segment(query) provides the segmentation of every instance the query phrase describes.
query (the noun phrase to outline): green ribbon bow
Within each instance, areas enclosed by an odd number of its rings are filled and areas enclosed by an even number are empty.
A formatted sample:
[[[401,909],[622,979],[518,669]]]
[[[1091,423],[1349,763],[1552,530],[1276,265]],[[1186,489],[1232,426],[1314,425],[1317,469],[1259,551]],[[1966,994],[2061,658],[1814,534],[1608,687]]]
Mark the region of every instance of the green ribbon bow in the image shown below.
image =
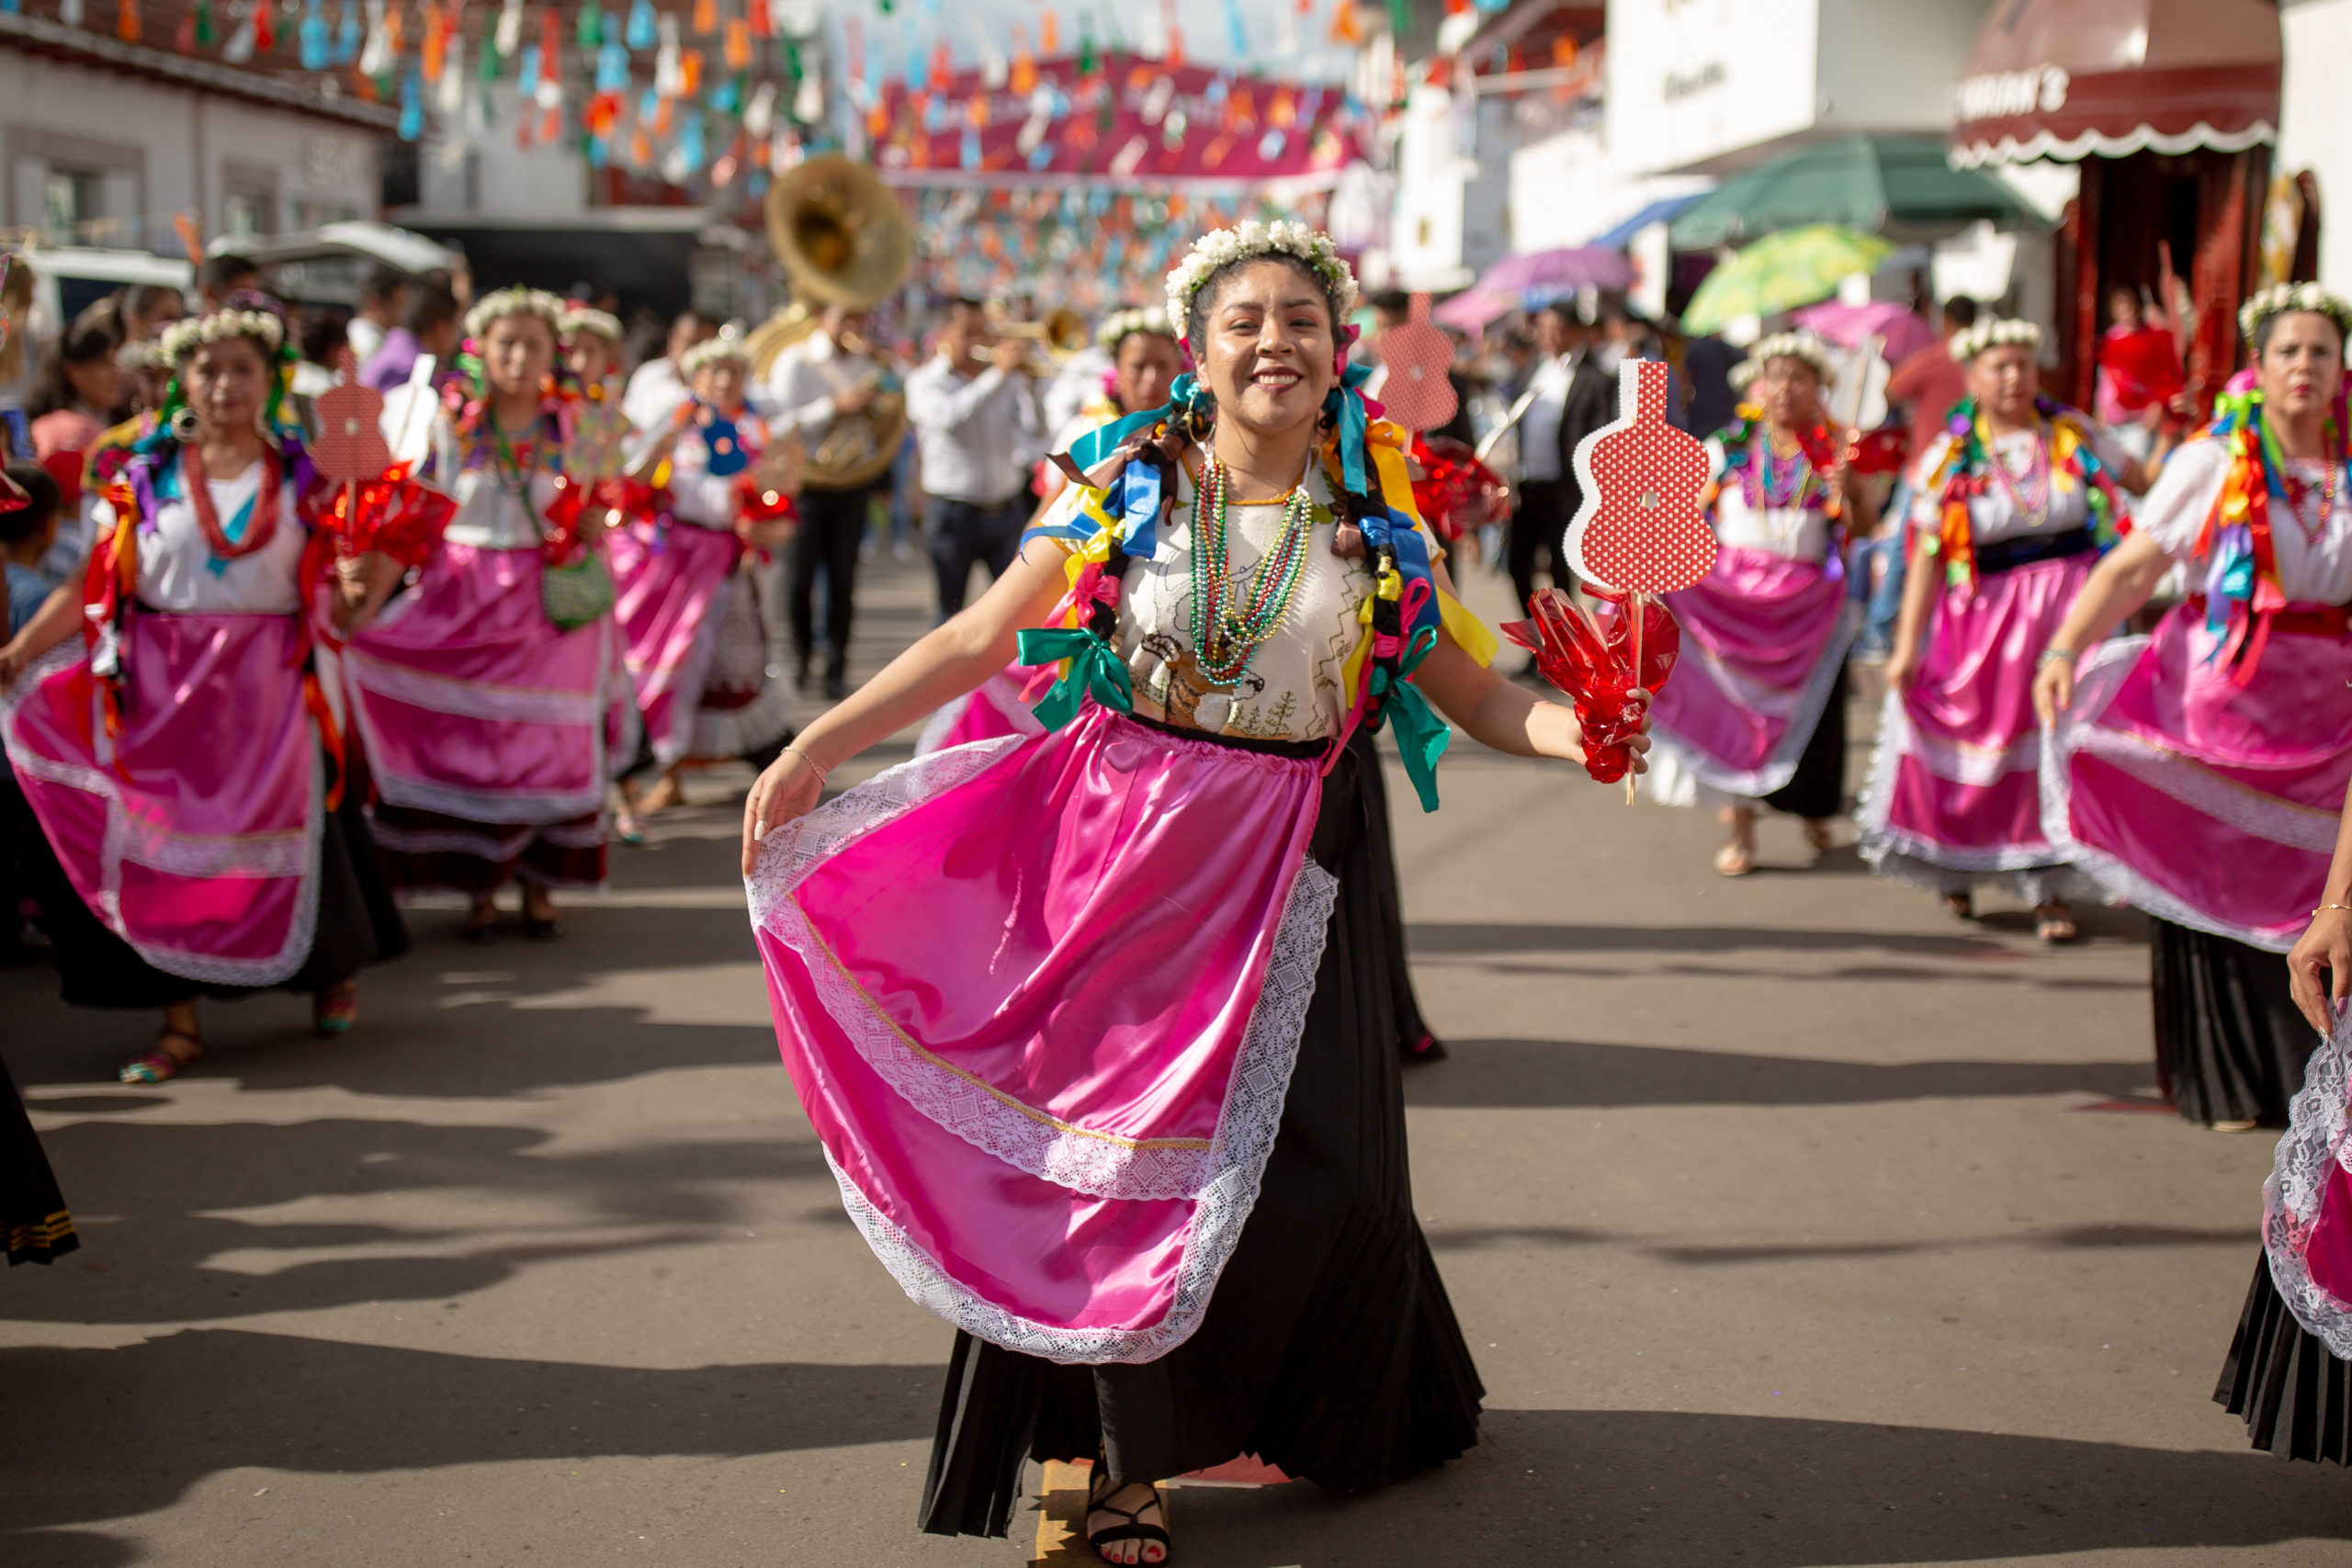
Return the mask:
[[[1381,702],[1382,720],[1392,727],[1407,772],[1426,813],[1439,809],[1435,768],[1451,741],[1451,728],[1438,716],[1420,692],[1406,679],[1435,646],[1435,629],[1425,627],[1414,637],[1399,661],[1394,680],[1387,666],[1375,664],[1371,676],[1371,694]]]
[[[1069,660],[1069,667],[1033,711],[1048,731],[1057,730],[1079,716],[1085,694],[1091,691],[1098,704],[1121,713],[1133,712],[1133,685],[1127,668],[1101,636],[1085,628],[1032,629],[1023,629],[1018,636],[1018,661],[1035,667]]]

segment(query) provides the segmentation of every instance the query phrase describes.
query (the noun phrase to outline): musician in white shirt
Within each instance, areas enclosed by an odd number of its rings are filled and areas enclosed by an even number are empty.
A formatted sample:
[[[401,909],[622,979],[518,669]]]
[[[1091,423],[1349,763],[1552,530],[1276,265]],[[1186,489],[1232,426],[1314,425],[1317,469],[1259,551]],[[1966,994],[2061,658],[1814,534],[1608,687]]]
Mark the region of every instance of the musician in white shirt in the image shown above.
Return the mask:
[[[856,570],[874,486],[827,488],[813,472],[805,479],[799,500],[799,525],[786,548],[785,573],[787,611],[796,652],[795,683],[806,687],[815,650],[814,581],[820,562],[827,581],[825,689],[834,701],[846,694],[847,653],[853,621]],[[779,353],[766,378],[771,438],[797,435],[813,452],[837,421],[869,409],[888,375],[865,338],[866,316],[835,304],[824,310],[815,332]]]

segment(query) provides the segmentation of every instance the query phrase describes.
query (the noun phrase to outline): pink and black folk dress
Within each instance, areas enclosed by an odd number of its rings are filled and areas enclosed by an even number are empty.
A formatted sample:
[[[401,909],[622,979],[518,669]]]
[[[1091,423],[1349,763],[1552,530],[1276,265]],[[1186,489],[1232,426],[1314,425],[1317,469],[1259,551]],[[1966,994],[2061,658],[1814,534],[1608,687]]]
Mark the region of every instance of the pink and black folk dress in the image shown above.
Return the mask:
[[[2273,485],[2236,466],[2237,432],[2226,429],[2178,449],[2135,515],[2135,527],[2188,566],[2193,595],[2165,616],[2151,637],[2109,639],[2085,657],[2045,773],[2045,821],[2050,840],[2109,898],[2133,903],[2150,916],[2158,1078],[2184,1117],[2200,1122],[2249,1120],[2282,1126],[2318,1038],[2293,1003],[2282,958],[2319,905],[2352,766],[2352,509],[2327,464],[2288,462]],[[2258,508],[2246,505],[2248,490],[2266,492]]]
[[[1667,597],[1683,635],[1679,677],[1661,690],[1654,705],[1649,770],[1640,781],[1645,793],[1661,803],[1682,806],[1768,806],[1815,821],[1842,810],[1846,742],[1845,659],[1860,624],[1860,607],[1849,599],[1822,480],[1803,450],[1780,459],[1761,434],[1736,428],[1707,443],[1713,468],[1710,520],[1719,544],[1714,565],[1699,584]]]
[[[701,405],[694,405],[673,449],[667,508],[634,517],[609,536],[607,547],[616,587],[616,615],[627,645],[625,657],[653,760],[660,765],[747,757],[764,767],[792,735],[790,694],[773,671],[752,563],[755,558],[734,532],[742,503],[741,482],[767,442],[764,423],[748,411],[731,421]]]
[[[581,496],[560,483],[566,439],[561,411],[552,408],[525,438],[503,445],[485,429],[462,434],[452,415],[438,415],[419,478],[458,502],[439,549],[377,621],[353,637],[343,659],[351,710],[373,769],[375,829],[397,888],[487,895],[516,878],[554,889],[601,887],[605,876],[605,795],[613,777],[635,757],[639,731],[617,627],[609,613],[567,631],[548,617],[541,588],[550,552],[567,551]]]
[[[8,826],[52,939],[65,1000],[79,1006],[147,1009],[276,988],[316,994],[408,946],[361,808],[364,770],[339,734],[323,680],[327,625],[305,493],[310,466],[291,445],[227,479],[195,478],[188,450],[162,437],[132,459],[112,500],[99,502],[88,602],[99,607],[96,640],[52,652],[0,698],[0,731],[15,777]]]
[[[903,1289],[958,1328],[922,1517],[930,1532],[1003,1534],[1018,1499],[1024,1458],[1107,1458],[1120,1476],[1172,1476],[1253,1454],[1287,1473],[1348,1491],[1376,1486],[1461,1454],[1476,1438],[1481,1386],[1411,1207],[1390,953],[1380,935],[1373,750],[1361,696],[1374,689],[1428,758],[1433,718],[1397,685],[1437,624],[1423,536],[1400,524],[1397,553],[1419,568],[1400,599],[1374,602],[1371,563],[1333,555],[1329,486],[1311,477],[1317,506],[1295,598],[1238,680],[1207,680],[1192,637],[1191,496],[1141,526],[1102,491],[1072,490],[1031,536],[1069,550],[1074,629],[1023,634],[1029,657],[1069,660],[1039,714],[1056,728],[951,747],[895,768],[770,835],[749,890],[784,1055],[854,1222]],[[1230,567],[1245,575],[1281,534],[1279,507],[1234,507]],[[1468,647],[1481,634],[1448,603],[1445,622]]]
[[[1989,880],[2036,905],[2081,894],[2086,886],[2042,829],[2040,781],[2042,735],[2030,695],[2037,663],[2112,536],[2104,517],[2115,509],[2107,475],[2126,464],[2127,457],[2070,410],[2051,408],[2041,428],[1988,439],[1976,428],[1982,468],[1973,482],[1935,478],[1924,490],[1909,523],[1931,542],[1921,570],[1941,573],[1916,674],[1907,689],[1889,692],[1882,712],[1876,747],[1856,811],[1861,853],[1877,873],[1951,896]],[[1922,471],[1944,477],[1964,433],[1945,436],[1927,453]],[[1971,427],[1971,405],[1962,404],[1955,423]]]

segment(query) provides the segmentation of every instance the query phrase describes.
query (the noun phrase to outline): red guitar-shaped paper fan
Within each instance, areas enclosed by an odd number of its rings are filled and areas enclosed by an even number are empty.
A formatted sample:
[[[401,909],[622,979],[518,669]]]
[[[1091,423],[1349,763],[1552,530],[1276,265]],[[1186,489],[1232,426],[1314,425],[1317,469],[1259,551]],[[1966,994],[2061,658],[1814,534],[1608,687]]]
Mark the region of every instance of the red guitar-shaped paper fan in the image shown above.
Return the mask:
[[[1416,433],[1438,428],[1453,418],[1458,401],[1447,374],[1454,357],[1452,339],[1429,321],[1430,302],[1427,293],[1412,295],[1408,321],[1384,333],[1378,344],[1385,374],[1380,384],[1379,400],[1385,416]]]
[[[1661,361],[1630,360],[1620,366],[1621,417],[1580,440],[1573,459],[1583,500],[1566,534],[1566,551],[1571,566],[1588,581],[1637,595],[1660,594],[1691,587],[1706,575],[1715,558],[1715,539],[1701,511],[1700,498],[1709,475],[1709,463],[1702,442],[1668,423],[1669,367]]]
[[[391,447],[380,429],[385,402],[381,393],[353,379],[353,358],[347,349],[337,357],[341,378],[314,400],[319,433],[310,453],[316,471],[335,488],[324,509],[341,555],[350,558],[371,552],[388,555],[407,567],[420,566],[432,551],[454,510],[454,502],[409,479],[405,466],[395,467]]]
[[[1636,686],[1655,694],[1671,673],[1679,631],[1654,596],[1690,587],[1704,577],[1713,563],[1716,540],[1699,506],[1710,467],[1702,443],[1668,423],[1669,370],[1662,361],[1631,360],[1620,366],[1621,417],[1580,441],[1573,457],[1583,498],[1565,538],[1565,554],[1602,605],[1598,613],[1587,613],[1556,589],[1545,591],[1545,603],[1529,605],[1532,620],[1505,630],[1538,653],[1539,668],[1573,698],[1587,736],[1588,771],[1604,781],[1628,767],[1624,743],[1639,728],[1639,716],[1629,712],[1629,692]],[[1628,804],[1634,799],[1634,778],[1624,772]]]
[[[311,449],[312,463],[321,476],[339,485],[377,479],[392,464],[391,451],[380,430],[385,400],[381,393],[353,379],[348,350],[340,356],[340,379],[314,400],[319,433]]]

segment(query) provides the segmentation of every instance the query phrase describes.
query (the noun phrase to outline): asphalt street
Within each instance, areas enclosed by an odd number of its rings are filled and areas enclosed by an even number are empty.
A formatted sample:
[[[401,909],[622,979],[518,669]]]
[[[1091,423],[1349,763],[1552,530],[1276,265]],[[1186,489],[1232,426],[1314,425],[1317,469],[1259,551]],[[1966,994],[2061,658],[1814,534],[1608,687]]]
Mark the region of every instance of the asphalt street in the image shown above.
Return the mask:
[[[2210,1396],[2248,1279],[2271,1134],[2220,1135],[2182,1123],[2154,1098],[2142,925],[2129,912],[2090,911],[2082,946],[2044,952],[2012,904],[1962,926],[1925,895],[1871,878],[1848,844],[1811,867],[1793,822],[1766,822],[1759,874],[1730,884],[1708,869],[1717,825],[1463,741],[1442,769],[1445,809],[1424,818],[1397,774],[1398,845],[1417,985],[1451,1057],[1409,1074],[1416,1201],[1490,1393],[1483,1443],[1464,1461],[1378,1495],[1341,1501],[1304,1486],[1179,1489],[1170,1511],[1185,1568],[1555,1564],[2352,1564],[2352,1477],[2256,1454]],[[147,1046],[152,1018],[64,1010],[44,968],[0,973],[0,1033],[82,1231],[80,1253],[0,1279],[0,1561],[17,1568],[390,1564],[1018,1564],[1037,1548],[1034,1514],[1006,1541],[929,1540],[911,1528],[950,1332],[893,1287],[846,1220],[777,1057],[733,863],[742,774],[705,775],[641,849],[615,850],[610,896],[571,905],[563,941],[463,945],[454,906],[414,912],[415,953],[366,977],[358,1032],[321,1042],[292,997],[209,1009],[209,1060],[165,1087],[118,1087],[112,1069]],[[928,577],[885,562],[872,576],[858,673],[922,628]],[[1865,681],[1851,773],[1869,745]]]

